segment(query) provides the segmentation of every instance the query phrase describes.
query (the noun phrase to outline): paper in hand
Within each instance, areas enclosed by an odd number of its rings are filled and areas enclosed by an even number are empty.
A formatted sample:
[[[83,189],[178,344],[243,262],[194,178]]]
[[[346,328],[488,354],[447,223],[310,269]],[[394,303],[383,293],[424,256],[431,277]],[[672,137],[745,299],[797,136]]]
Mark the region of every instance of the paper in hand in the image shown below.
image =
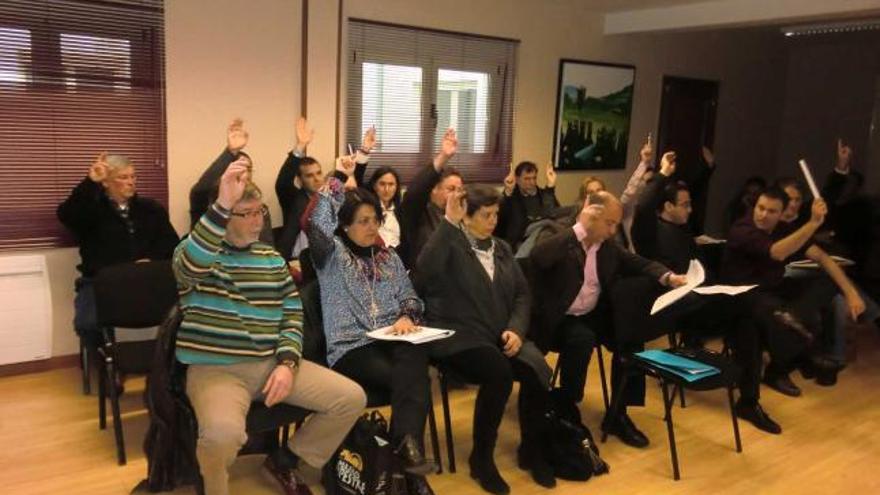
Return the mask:
[[[705,273],[704,268],[698,260],[692,259],[690,262],[688,271],[686,275],[686,284],[680,287],[671,290],[663,294],[656,299],[649,314],[653,315],[684,297],[688,293],[703,283],[705,279]]]
[[[799,164],[803,175],[814,198],[821,198],[821,196],[815,182],[812,174],[807,163],[804,159],[800,159]]]

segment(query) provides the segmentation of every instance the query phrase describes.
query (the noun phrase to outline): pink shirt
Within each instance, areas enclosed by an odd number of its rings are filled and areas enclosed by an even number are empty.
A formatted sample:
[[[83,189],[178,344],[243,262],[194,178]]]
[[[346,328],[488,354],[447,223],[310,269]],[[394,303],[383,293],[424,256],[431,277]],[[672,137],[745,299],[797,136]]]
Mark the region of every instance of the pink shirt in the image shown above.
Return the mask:
[[[587,236],[587,232],[580,223],[575,223],[573,230],[578,240],[585,251],[584,277],[584,282],[572,304],[565,314],[577,316],[586,314],[594,309],[598,301],[599,296],[601,292],[601,288],[597,273],[596,254],[602,243],[595,243],[588,247],[584,243]]]

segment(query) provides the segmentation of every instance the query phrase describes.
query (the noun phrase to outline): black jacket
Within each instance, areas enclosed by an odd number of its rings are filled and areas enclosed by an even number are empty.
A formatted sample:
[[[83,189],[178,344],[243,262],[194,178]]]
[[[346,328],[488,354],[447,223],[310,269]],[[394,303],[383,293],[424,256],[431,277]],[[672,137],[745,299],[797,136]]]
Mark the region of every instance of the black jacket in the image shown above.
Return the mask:
[[[564,222],[559,222],[542,232],[529,258],[532,266],[537,319],[533,319],[532,338],[544,351],[549,349],[558,325],[575,299],[584,283],[584,266],[587,255],[572,228],[574,218]],[[669,269],[659,263],[641,257],[627,251],[611,240],[603,242],[597,253],[597,272],[601,289],[599,299],[593,311],[601,318],[606,319],[610,328],[612,317],[610,300],[613,287],[622,278],[632,276],[646,276],[658,281]]]
[[[525,197],[517,185],[510,197],[504,196],[502,200],[499,212],[498,223],[495,230],[495,234],[504,239],[515,248],[522,242],[526,229],[530,223],[527,217],[527,211],[525,203]],[[539,188],[536,194],[541,206],[541,218],[550,218],[560,205],[555,195],[555,188]]]
[[[440,179],[440,173],[435,170],[433,164],[428,164],[414,177],[402,199],[398,215],[398,219],[401,229],[401,243],[398,247],[397,251],[407,269],[415,265],[420,252],[434,231],[443,219],[443,213],[430,200],[431,192]]]
[[[657,212],[663,201],[663,189],[675,179],[657,173],[647,184],[643,191],[636,209],[631,230],[631,237],[635,250],[643,257],[657,261],[667,266],[676,273],[686,273],[688,269],[690,260],[698,257],[698,252],[694,237],[688,225],[677,225],[662,219]]]
[[[92,277],[102,268],[110,265],[134,261],[145,258],[156,260],[170,259],[179,239],[163,206],[154,200],[135,195],[129,202],[129,217],[133,227],[132,232],[113,203],[105,193],[102,186],[86,177],[73,190],[68,198],[57,207],[57,217],[75,237],[80,249],[81,263],[78,267],[83,276]]]

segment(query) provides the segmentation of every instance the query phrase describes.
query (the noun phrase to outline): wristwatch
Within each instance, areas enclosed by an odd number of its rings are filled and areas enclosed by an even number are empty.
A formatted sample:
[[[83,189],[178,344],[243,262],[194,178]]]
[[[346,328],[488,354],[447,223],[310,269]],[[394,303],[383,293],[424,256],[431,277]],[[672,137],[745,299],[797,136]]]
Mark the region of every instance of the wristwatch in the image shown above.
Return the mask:
[[[286,359],[279,362],[279,365],[288,367],[291,371],[296,371],[298,367],[298,362],[294,360],[288,359]]]

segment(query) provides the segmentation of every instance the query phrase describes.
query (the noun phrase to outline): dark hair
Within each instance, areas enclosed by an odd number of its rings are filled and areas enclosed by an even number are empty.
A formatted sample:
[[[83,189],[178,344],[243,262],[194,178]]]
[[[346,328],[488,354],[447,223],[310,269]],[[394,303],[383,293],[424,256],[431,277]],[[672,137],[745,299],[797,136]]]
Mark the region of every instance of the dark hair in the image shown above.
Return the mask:
[[[471,216],[481,208],[500,204],[501,200],[501,196],[497,190],[493,187],[484,185],[469,185],[466,189],[467,207],[466,212],[468,216]]]
[[[338,212],[338,226],[336,232],[337,235],[343,235],[342,229],[349,226],[353,223],[356,212],[362,205],[367,205],[373,208],[380,225],[383,220],[383,214],[378,199],[372,192],[362,188],[358,188],[345,193],[345,199]]]
[[[771,199],[778,200],[782,202],[782,208],[784,211],[789,202],[789,197],[782,188],[776,185],[772,185],[761,192],[761,196],[764,196]]]
[[[798,180],[793,177],[782,177],[777,179],[774,185],[784,191],[785,188],[792,187],[796,188],[799,191],[803,192],[803,188]]]
[[[537,173],[538,169],[536,164],[532,162],[528,161],[523,161],[518,164],[515,168],[514,172],[516,177],[520,177],[523,173],[532,172]]]
[[[396,210],[399,206],[401,198],[401,180],[399,174],[394,168],[387,166],[382,166],[375,170],[368,182],[368,188],[370,191],[375,193],[375,187],[377,182],[385,175],[390,174],[396,179],[396,189],[391,201]]]
[[[461,174],[458,170],[453,167],[444,167],[443,171],[441,172],[440,177],[437,183],[438,185],[443,182],[447,178],[453,176],[459,177],[462,181],[464,180]]]
[[[664,206],[666,202],[672,203],[673,205],[677,205],[678,193],[682,191],[690,192],[686,183],[682,181],[675,181],[666,185],[663,189],[661,198],[663,200],[657,204],[657,209],[660,213],[664,210]]]
[[[304,156],[300,161],[297,170],[297,175],[302,179],[302,167],[316,164],[320,166],[320,164],[315,158],[308,156]]]

